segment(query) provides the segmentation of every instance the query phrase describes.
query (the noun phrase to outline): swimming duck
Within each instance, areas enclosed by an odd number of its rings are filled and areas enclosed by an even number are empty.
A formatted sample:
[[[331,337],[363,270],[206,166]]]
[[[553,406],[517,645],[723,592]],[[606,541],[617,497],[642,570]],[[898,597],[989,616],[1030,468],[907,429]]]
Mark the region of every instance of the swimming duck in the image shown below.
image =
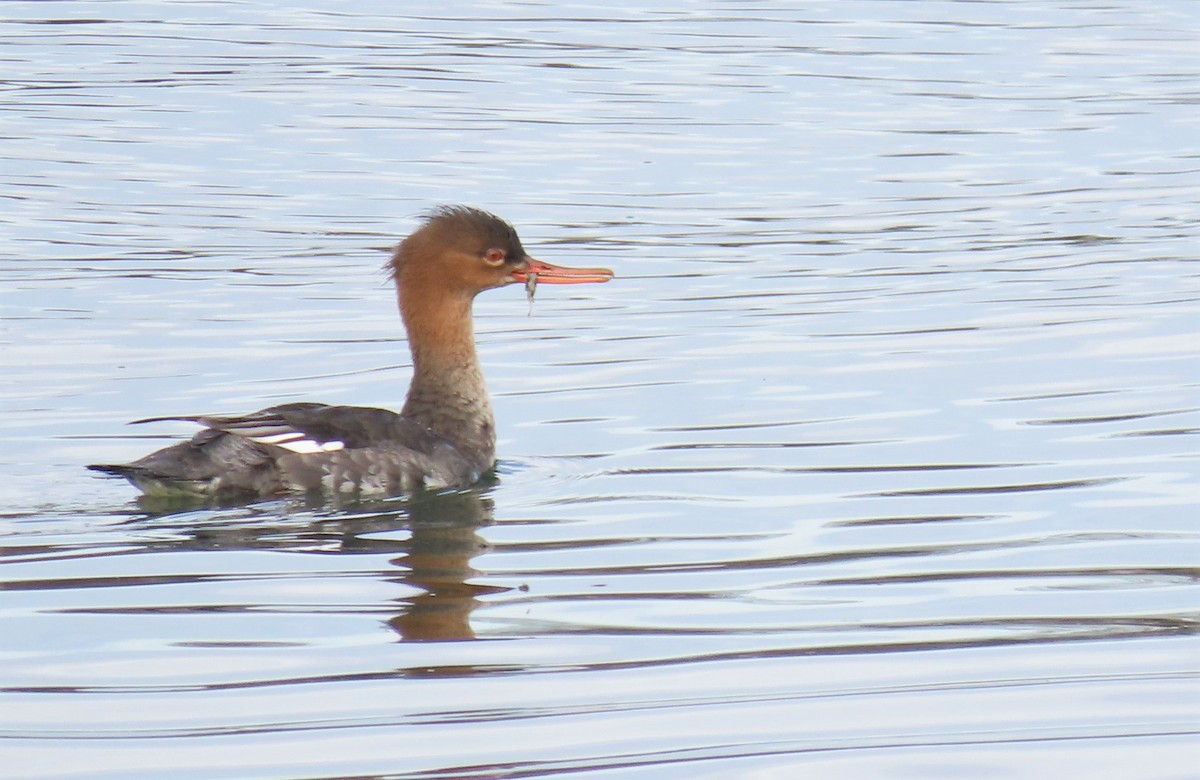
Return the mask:
[[[479,292],[520,282],[527,285],[605,282],[614,276],[609,269],[559,267],[528,256],[513,226],[490,213],[466,206],[441,206],[426,214],[421,225],[398,245],[387,267],[397,289],[400,313],[408,336],[414,371],[405,404],[399,413],[384,409],[311,403],[287,403],[242,416],[157,417],[138,421],[187,420],[204,427],[188,441],[172,445],[127,464],[97,464],[87,468],[126,478],[149,496],[263,497],[310,492],[396,495],[423,489],[467,487],[481,479],[495,464],[495,426],[493,412],[476,350],[472,321],[472,302]]]

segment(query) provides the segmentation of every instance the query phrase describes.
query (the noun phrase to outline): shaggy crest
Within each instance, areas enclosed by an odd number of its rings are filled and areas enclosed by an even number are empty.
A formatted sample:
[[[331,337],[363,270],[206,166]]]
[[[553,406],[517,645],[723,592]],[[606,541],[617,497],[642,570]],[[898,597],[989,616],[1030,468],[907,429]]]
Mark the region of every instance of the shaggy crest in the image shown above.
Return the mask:
[[[410,239],[432,233],[449,236],[456,236],[470,241],[472,245],[462,248],[471,252],[481,254],[492,248],[503,249],[510,262],[518,262],[526,257],[525,252],[515,229],[506,221],[484,210],[462,205],[439,205],[422,214],[422,223],[409,237],[398,246],[385,268],[393,278],[397,277],[408,258],[406,245]]]

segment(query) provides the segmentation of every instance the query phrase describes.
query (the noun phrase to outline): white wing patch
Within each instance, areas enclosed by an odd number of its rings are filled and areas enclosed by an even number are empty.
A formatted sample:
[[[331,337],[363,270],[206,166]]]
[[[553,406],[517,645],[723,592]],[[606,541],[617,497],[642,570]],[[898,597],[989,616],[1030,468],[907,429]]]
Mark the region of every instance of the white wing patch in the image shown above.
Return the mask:
[[[306,439],[278,445],[300,454],[310,454],[322,452],[333,452],[341,450],[345,448],[344,442],[338,441],[334,441],[322,443]]]
[[[267,414],[238,418],[200,418],[202,423],[256,442],[280,447],[299,454],[310,454],[339,451],[345,448],[345,443],[339,440],[319,441],[292,426],[279,416]]]
[[[347,447],[342,440],[319,441],[308,434],[295,428],[281,416],[267,411],[243,417],[221,417],[211,416],[183,417],[159,417],[142,419],[134,422],[144,423],[168,420],[183,420],[198,423],[212,429],[221,431],[260,443],[277,446],[299,454],[314,454],[340,451]]]
[[[300,454],[311,454],[325,452],[335,452],[345,448],[344,442],[336,441],[318,442],[297,431],[286,431],[288,432],[259,436],[247,436],[251,441],[278,446]]]

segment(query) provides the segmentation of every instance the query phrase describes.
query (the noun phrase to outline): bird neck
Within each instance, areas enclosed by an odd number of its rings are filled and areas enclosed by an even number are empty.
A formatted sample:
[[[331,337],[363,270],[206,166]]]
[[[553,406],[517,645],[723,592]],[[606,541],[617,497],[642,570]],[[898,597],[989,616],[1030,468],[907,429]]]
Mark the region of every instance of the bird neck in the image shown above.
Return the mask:
[[[408,335],[414,370],[411,384],[402,414],[424,425],[434,433],[484,461],[484,467],[490,467],[494,458],[495,440],[494,417],[482,370],[477,356],[472,323],[472,296],[446,290],[435,285],[425,286],[414,284],[401,284],[399,295],[401,313]]]

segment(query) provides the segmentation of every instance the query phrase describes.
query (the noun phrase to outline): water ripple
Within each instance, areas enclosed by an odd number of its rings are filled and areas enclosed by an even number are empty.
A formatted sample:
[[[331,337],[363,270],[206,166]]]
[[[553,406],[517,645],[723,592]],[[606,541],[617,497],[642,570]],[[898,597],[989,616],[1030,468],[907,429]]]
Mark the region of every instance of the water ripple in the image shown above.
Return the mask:
[[[1083,777],[1152,777],[1159,767],[1188,766],[1195,737],[1197,322],[1196,20],[1190,4],[850,3],[794,8],[733,5],[447,7],[307,1],[287,5],[14,3],[5,25],[0,230],[0,540],[3,620],[0,728],[7,776],[181,777],[242,776],[534,777],[560,774],[879,777],[1042,776],[1053,766]],[[246,411],[294,399],[399,407],[410,368],[393,295],[379,271],[389,247],[432,202],[477,202],[513,220],[530,250],[550,261],[616,268],[613,285],[546,290],[531,312],[517,290],[480,296],[475,322],[500,424],[497,478],[476,490],[375,503],[276,500],[244,507],[135,503],[127,485],[87,478],[83,464],[131,457],[191,434],[182,423],[131,434],[125,421],[155,415]]]

